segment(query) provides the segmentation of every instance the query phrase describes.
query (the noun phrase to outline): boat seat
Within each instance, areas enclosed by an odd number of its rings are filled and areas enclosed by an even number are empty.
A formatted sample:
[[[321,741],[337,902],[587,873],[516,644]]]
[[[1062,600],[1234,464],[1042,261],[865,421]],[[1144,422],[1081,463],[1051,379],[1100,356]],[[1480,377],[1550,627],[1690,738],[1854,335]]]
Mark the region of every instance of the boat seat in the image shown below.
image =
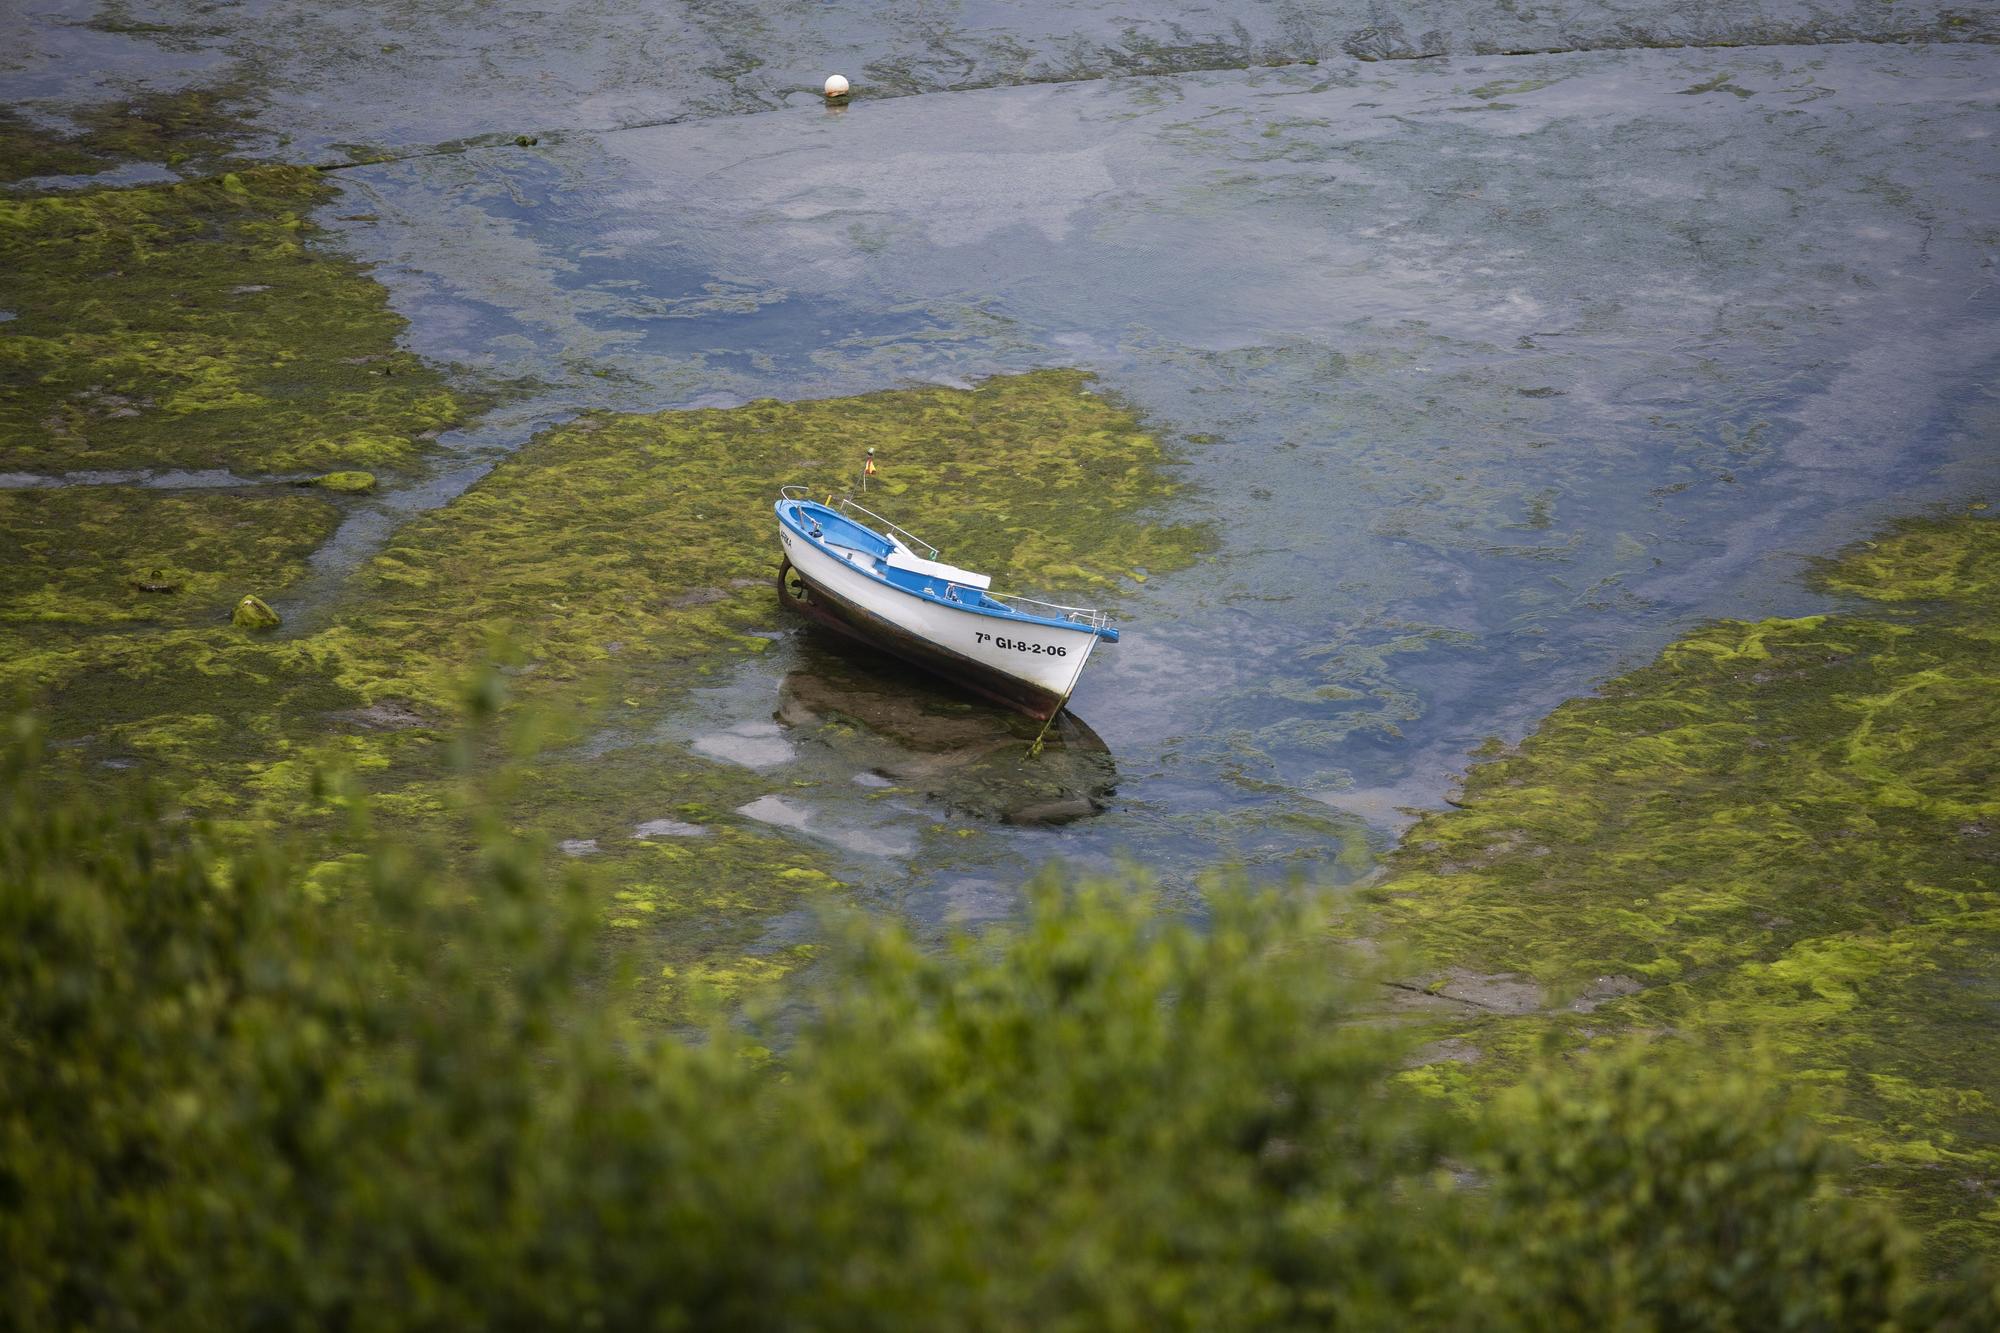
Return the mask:
[[[990,577],[936,561],[920,558],[904,549],[892,549],[883,559],[892,568],[937,578],[949,583],[953,583],[984,591],[990,587]]]

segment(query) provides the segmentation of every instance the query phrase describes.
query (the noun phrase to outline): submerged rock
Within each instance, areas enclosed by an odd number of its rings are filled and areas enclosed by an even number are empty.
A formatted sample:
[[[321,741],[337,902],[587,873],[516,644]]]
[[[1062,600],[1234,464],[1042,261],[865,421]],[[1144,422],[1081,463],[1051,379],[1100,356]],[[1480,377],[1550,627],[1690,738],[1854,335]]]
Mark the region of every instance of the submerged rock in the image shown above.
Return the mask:
[[[1054,825],[1072,822],[1098,813],[1100,807],[1092,800],[1082,797],[1072,797],[1045,802],[1029,804],[1008,810],[1002,817],[1004,822],[1019,825]]]
[[[153,568],[140,575],[130,576],[127,581],[132,588],[138,591],[157,594],[171,594],[181,592],[185,585],[184,576],[161,568]]]
[[[265,630],[277,627],[281,622],[279,615],[262,599],[254,595],[246,595],[237,604],[231,616],[231,623],[242,628]]]
[[[439,725],[437,721],[404,702],[391,699],[380,701],[362,708],[347,710],[334,714],[335,718],[363,731],[399,731],[435,727]]]

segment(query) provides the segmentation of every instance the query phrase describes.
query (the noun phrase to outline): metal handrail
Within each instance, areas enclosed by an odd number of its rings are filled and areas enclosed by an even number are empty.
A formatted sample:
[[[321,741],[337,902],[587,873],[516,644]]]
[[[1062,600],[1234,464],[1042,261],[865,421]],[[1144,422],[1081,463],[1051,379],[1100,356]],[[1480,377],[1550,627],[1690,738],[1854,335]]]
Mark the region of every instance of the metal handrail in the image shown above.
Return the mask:
[[[1043,618],[1067,620],[1095,629],[1108,627],[1111,622],[1110,614],[1096,609],[1063,605],[1012,594],[997,593],[987,589],[985,596],[1000,602],[1014,610],[1021,610],[1014,604],[1019,603],[1057,613]],[[1036,612],[1024,612],[1024,614],[1040,614]]]
[[[928,559],[937,560],[941,557],[939,549],[891,521],[860,505],[851,495],[828,499],[830,506],[842,513],[857,513],[875,521],[913,546],[922,548],[929,553]]]
[[[851,495],[836,496],[830,493],[822,503],[840,513],[857,513],[871,519],[915,547],[920,547],[929,552],[929,559],[936,560],[940,558],[939,549],[891,521],[859,504]],[[780,488],[781,497],[790,500],[811,500],[813,494],[808,487],[797,485],[785,485]]]

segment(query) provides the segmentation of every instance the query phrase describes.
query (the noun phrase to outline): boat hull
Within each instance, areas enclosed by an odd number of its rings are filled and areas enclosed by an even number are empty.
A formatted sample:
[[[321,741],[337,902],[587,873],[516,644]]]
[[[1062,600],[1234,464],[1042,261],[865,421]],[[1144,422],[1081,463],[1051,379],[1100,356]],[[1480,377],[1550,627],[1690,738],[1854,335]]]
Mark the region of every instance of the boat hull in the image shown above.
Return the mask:
[[[1002,618],[946,608],[881,587],[879,582],[805,541],[787,541],[786,559],[779,569],[780,602],[819,623],[1040,721],[1049,719],[1064,707],[1098,638],[1092,630],[1062,628],[1038,623],[1021,625]]]

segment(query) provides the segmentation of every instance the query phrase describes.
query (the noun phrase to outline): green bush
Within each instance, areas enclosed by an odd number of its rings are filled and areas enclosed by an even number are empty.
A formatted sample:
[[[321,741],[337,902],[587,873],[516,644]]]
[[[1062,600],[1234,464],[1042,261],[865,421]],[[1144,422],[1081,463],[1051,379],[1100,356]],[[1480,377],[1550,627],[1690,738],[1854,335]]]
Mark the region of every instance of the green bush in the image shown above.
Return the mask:
[[[1019,925],[929,950],[889,923],[849,921],[815,982],[784,1006],[689,1037],[628,1022],[584,882],[539,883],[519,849],[494,832],[469,873],[401,846],[376,848],[334,884],[305,877],[280,849],[229,854],[143,793],[119,803],[64,795],[21,722],[0,766],[0,1316],[12,1329],[300,1327],[1428,1327],[1829,1328],[1991,1320],[1992,1291],[1922,1282],[1895,1222],[1837,1197],[1827,1152],[1753,1073],[1716,1074],[1670,1045],[1545,1070],[1478,1126],[1451,1122],[1394,1077],[1409,1050],[1332,947],[1322,913],[1305,896],[1219,894],[1199,925],[1177,919],[1134,885],[1038,883]]]

